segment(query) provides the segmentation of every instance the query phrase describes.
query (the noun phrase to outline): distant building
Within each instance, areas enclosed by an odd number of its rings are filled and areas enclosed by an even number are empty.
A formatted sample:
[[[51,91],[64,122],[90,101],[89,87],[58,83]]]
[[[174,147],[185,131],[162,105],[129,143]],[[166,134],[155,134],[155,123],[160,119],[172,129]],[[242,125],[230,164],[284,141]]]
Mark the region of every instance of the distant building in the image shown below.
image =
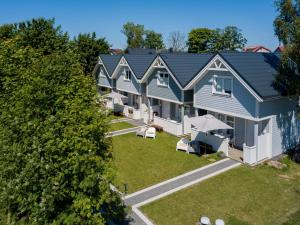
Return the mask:
[[[116,55],[123,54],[123,50],[121,49],[110,49],[110,54],[112,55]]]
[[[284,50],[284,46],[278,46],[274,51],[274,53],[282,53]]]
[[[263,46],[259,45],[257,46],[252,46],[246,47],[242,50],[245,52],[263,52],[270,53],[271,51],[271,50]]]

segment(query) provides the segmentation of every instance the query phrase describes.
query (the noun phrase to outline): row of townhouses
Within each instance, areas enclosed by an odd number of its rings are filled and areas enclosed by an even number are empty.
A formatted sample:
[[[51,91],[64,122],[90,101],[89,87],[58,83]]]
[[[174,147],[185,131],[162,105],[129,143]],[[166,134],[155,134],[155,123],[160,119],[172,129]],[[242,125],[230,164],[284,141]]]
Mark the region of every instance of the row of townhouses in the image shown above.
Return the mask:
[[[137,119],[141,119],[147,124],[152,123],[162,126],[166,132],[179,136],[184,134],[193,133],[190,118],[207,114],[212,114],[218,119],[228,124],[235,129],[226,131],[230,141],[235,147],[250,154],[249,159],[251,163],[274,157],[295,146],[299,140],[298,103],[297,98],[285,97],[281,96],[272,86],[279,62],[279,56],[272,53],[228,52],[221,52],[214,54],[166,53],[156,54],[100,55],[98,64],[95,69],[96,78],[100,93],[113,91],[128,97],[127,101],[110,103],[115,105],[115,110],[121,111],[127,116]],[[223,138],[215,138],[213,147],[217,149],[221,144]]]

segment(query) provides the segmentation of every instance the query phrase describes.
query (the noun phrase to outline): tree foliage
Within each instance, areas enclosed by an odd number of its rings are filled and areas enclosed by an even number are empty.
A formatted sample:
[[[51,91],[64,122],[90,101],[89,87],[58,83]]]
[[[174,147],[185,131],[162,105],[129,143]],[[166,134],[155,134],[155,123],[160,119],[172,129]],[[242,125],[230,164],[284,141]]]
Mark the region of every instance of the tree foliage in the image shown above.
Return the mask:
[[[156,32],[152,30],[145,30],[144,25],[136,24],[132,22],[127,22],[127,23],[123,25],[123,29],[120,31],[126,36],[127,40],[127,48],[144,48],[161,49],[165,47],[162,34]]]
[[[282,95],[300,95],[300,75],[299,71],[300,59],[300,1],[284,0],[277,0],[276,3],[279,15],[275,18],[274,23],[275,33],[278,37],[280,41],[284,44],[284,52],[281,56],[281,61],[277,75],[273,85]]]
[[[31,25],[16,30],[22,29],[22,35],[7,36],[0,43],[0,76],[1,80],[0,99],[0,190],[0,205],[7,211],[8,217],[7,224],[13,224],[17,221],[30,224],[104,224],[110,221],[123,219],[124,213],[119,196],[110,190],[109,184],[113,178],[113,174],[111,166],[111,153],[109,140],[104,137],[107,130],[106,116],[96,98],[96,91],[94,82],[90,76],[84,76],[78,55],[74,50],[73,45],[68,42],[60,32],[56,33],[57,37],[47,43],[45,37],[57,30],[52,26],[42,32],[34,30]],[[32,20],[23,24],[32,24]],[[29,42],[28,37],[34,37]]]
[[[242,49],[245,45],[247,41],[243,36],[240,29],[234,26],[228,26],[223,29],[216,29],[216,30],[205,28],[197,28],[191,30],[188,36],[188,51],[192,53],[211,52],[223,50],[229,50],[233,51]]]
[[[216,34],[215,35],[215,31],[207,28],[197,28],[191,30],[188,35],[188,43],[187,41],[188,48],[188,52],[193,53],[199,53],[209,51],[211,51],[213,42],[212,42]]]
[[[145,48],[156,49],[163,49],[165,47],[164,44],[162,34],[156,32],[151,30],[149,30],[145,32],[145,36],[144,45]]]
[[[98,60],[99,54],[105,54],[109,53],[110,44],[107,42],[105,38],[97,38],[95,32],[92,33],[83,34],[79,34],[74,40],[75,46],[77,47],[78,53],[80,56],[80,61],[84,71],[86,75],[91,75],[92,72]]]
[[[228,51],[240,50],[244,48],[247,41],[243,36],[240,29],[234,26],[228,26],[221,30],[217,30],[218,34],[217,35],[217,39],[219,38],[216,43],[216,49],[219,50],[230,50]]]
[[[132,22],[127,22],[127,23],[123,25],[123,29],[120,31],[126,36],[127,40],[127,47],[132,48],[142,48],[144,45],[144,37],[145,31],[144,26],[139,24],[135,24]]]

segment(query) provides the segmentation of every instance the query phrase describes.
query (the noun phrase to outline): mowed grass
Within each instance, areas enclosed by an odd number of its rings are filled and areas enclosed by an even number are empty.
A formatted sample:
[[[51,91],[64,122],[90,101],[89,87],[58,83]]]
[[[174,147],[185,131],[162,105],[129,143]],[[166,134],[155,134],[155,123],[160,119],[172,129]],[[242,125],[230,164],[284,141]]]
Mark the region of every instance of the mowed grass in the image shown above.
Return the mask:
[[[109,114],[107,118],[108,118],[109,121],[117,119],[121,119],[126,117],[122,115]]]
[[[201,216],[206,215],[214,222],[218,217],[224,219],[226,224],[233,225],[300,225],[300,165],[289,162],[290,169],[283,170],[272,168],[266,165],[262,165],[254,168],[242,166],[210,179],[192,187],[181,191],[157,201],[143,207],[142,211],[158,225],[176,225],[195,224]]]
[[[125,129],[131,128],[135,127],[133,125],[126,122],[118,122],[116,123],[111,123],[109,129],[110,133],[111,131],[115,131]]]
[[[218,158],[216,154],[214,154],[207,156],[198,156],[194,154],[187,154],[181,151],[176,151],[176,144],[179,138],[163,132],[161,133],[157,133],[156,139],[137,137],[134,133],[118,136],[112,138],[114,159],[115,164],[117,171],[115,185],[122,191],[124,191],[124,184],[127,184],[128,192],[126,193],[131,193],[171,178],[208,164],[217,160]]]

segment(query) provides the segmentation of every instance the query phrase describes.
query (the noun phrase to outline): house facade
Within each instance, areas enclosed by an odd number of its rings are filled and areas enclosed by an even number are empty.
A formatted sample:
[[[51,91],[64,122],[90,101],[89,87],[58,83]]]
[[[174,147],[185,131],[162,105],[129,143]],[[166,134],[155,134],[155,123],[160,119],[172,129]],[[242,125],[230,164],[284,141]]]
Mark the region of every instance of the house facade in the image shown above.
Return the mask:
[[[297,118],[298,110],[298,102],[296,98],[282,97],[272,86],[279,60],[278,56],[272,53],[233,52],[235,53],[199,54],[174,53],[139,55],[130,54],[121,56],[114,65],[106,65],[108,55],[100,56],[97,74],[99,87],[108,88],[128,96],[128,101],[116,109],[133,118],[141,119],[147,124],[151,123],[162,126],[164,130],[178,136],[191,133],[193,139],[205,140],[216,150],[222,151],[228,154],[230,147],[242,151],[244,162],[252,164],[274,157],[295,146],[299,140],[300,125]],[[218,119],[230,125],[233,130],[219,131],[210,135],[204,135],[194,130],[189,118],[211,113]],[[134,117],[132,110],[137,110]]]

